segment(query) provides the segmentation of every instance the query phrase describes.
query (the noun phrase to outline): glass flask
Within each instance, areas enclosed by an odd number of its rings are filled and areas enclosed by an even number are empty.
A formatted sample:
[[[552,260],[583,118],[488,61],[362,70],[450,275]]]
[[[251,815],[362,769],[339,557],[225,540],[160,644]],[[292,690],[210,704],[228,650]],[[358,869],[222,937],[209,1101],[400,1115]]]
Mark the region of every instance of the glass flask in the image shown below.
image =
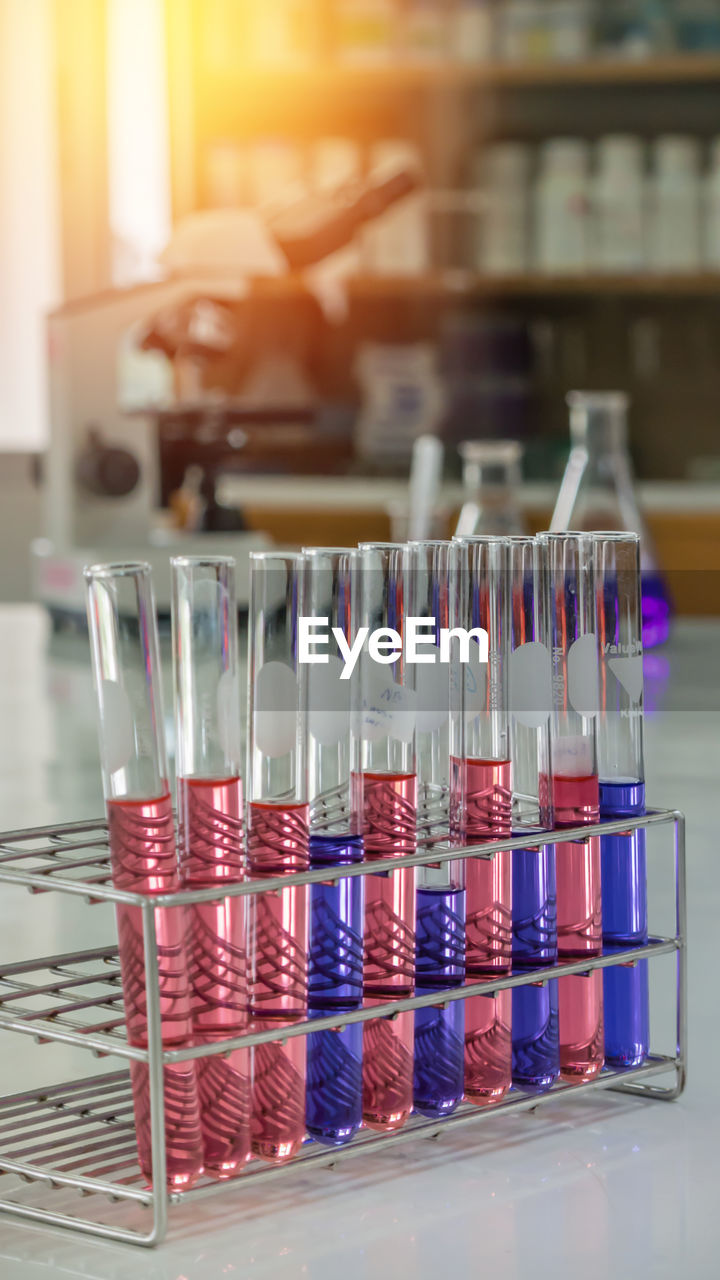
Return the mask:
[[[659,568],[653,543],[637,502],[634,490],[632,464],[629,456],[627,423],[628,397],[622,392],[587,392],[573,391],[567,397],[570,414],[571,450],[550,525],[551,532],[570,530],[589,531],[606,529],[638,533],[641,541],[642,618],[642,640],[645,649],[664,643],[669,635],[672,606],[669,592]]]
[[[522,444],[511,440],[500,441],[476,440],[461,443],[458,447],[463,466],[463,483],[465,497],[455,532],[456,537],[495,535],[509,536],[525,533],[525,524],[517,497],[522,481]]]

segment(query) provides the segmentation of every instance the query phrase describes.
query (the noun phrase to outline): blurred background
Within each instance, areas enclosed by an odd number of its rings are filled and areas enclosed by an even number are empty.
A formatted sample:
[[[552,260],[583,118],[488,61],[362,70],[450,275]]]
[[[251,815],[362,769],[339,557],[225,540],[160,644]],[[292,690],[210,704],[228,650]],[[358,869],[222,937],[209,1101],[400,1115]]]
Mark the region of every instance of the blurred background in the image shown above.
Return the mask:
[[[45,602],[58,629],[83,615],[81,568],[89,559],[151,558],[161,578],[170,548],[246,551],[267,543],[344,545],[374,539],[465,530],[628,525],[643,532],[646,574],[665,576],[678,613],[720,614],[720,364],[720,3],[710,0],[104,0],[0,0],[0,599]],[[572,466],[566,394],[577,389],[628,395],[575,404]]]

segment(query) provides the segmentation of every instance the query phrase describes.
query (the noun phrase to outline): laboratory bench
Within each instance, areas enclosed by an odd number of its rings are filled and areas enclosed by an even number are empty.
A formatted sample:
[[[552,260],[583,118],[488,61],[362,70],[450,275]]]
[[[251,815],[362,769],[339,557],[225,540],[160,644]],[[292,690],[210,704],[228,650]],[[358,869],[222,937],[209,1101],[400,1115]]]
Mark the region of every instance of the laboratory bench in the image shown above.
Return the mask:
[[[47,1275],[105,1280],[218,1280],[222,1277],[324,1280],[429,1280],[489,1276],[504,1280],[582,1275],[587,1280],[615,1275],[696,1280],[716,1276],[720,1242],[717,1191],[720,1126],[716,1072],[720,1049],[720,1024],[716,978],[720,883],[717,849],[717,793],[720,774],[720,620],[680,620],[667,647],[650,654],[646,665],[648,802],[685,810],[688,820],[690,1076],[685,1094],[674,1104],[602,1093],[547,1104],[535,1111],[489,1118],[485,1123],[354,1159],[336,1167],[291,1173],[280,1179],[227,1187],[208,1200],[194,1200],[171,1217],[168,1240],[153,1252],[0,1217],[0,1277],[4,1280],[39,1280]],[[102,805],[88,648],[78,637],[52,636],[47,619],[35,605],[0,608],[0,829],[97,816]],[[83,947],[106,941],[113,922],[108,909],[48,893],[34,898],[8,885],[0,903],[0,960],[21,960],[36,935],[45,954],[59,951],[69,933]],[[46,1048],[8,1032],[0,1037],[2,1094],[42,1086]],[[98,1069],[82,1050],[59,1046],[66,1078]]]

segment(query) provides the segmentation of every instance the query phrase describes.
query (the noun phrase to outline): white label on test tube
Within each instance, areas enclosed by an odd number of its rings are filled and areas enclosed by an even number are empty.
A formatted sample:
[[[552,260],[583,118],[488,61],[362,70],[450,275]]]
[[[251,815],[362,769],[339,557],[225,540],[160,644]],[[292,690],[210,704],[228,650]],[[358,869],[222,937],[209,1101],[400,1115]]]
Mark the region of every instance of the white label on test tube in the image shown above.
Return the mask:
[[[279,758],[291,752],[296,745],[297,721],[297,676],[289,665],[273,661],[264,665],[257,674],[255,685],[254,716],[254,738],[256,747],[269,758]]]
[[[125,767],[130,759],[134,749],[133,718],[128,696],[124,687],[115,680],[103,679],[100,683],[99,709],[100,713],[100,732],[102,740],[102,749],[108,773],[112,774]]]
[[[545,644],[533,641],[519,646],[511,653],[509,665],[509,698],[511,710],[517,722],[530,729],[538,729],[548,723],[552,705],[552,678],[550,653]]]
[[[308,675],[308,700],[309,704],[308,719],[309,732],[321,746],[334,746],[347,736],[351,704],[351,683],[341,679],[345,664],[338,656],[330,655],[324,665],[310,667]]]
[[[591,718],[596,717],[599,706],[599,667],[596,635],[590,632],[577,638],[568,650],[567,666],[568,697],[573,708],[581,715]]]

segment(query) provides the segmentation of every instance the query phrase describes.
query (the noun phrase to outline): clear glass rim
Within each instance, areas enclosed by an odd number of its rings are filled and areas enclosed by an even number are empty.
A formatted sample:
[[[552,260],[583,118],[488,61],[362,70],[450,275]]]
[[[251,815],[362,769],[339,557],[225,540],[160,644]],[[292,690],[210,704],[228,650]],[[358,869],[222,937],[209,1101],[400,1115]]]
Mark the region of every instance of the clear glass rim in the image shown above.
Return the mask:
[[[249,558],[251,562],[259,563],[275,561],[287,564],[301,565],[303,561],[303,553],[299,551],[276,551],[253,551],[249,552]]]
[[[128,577],[150,577],[152,573],[151,565],[144,561],[122,561],[116,562],[98,563],[84,566],[83,575],[86,580],[109,579]]]
[[[318,557],[324,555],[347,555],[355,552],[358,548],[343,546],[329,546],[325,547],[313,546],[308,547],[303,547],[301,554],[305,557]]]
[[[508,539],[503,535],[453,535],[452,543],[456,545],[481,545],[502,544],[507,543]]]
[[[587,531],[577,530],[565,530],[563,531],[542,531],[537,533],[535,537],[538,542],[547,543],[545,542],[561,543],[565,541],[572,541],[589,540],[594,535]]]
[[[383,542],[378,541],[376,542],[363,542],[358,544],[357,551],[369,551],[376,550],[380,551],[387,550],[402,550],[409,544],[406,542],[393,542],[389,541]]]
[[[588,532],[587,536],[594,540],[616,542],[624,542],[636,544],[640,542],[640,535],[634,531],[600,530],[594,530]]]
[[[199,555],[183,555],[170,557],[171,568],[212,568],[219,567],[236,568],[236,557],[221,555],[213,556]]]

